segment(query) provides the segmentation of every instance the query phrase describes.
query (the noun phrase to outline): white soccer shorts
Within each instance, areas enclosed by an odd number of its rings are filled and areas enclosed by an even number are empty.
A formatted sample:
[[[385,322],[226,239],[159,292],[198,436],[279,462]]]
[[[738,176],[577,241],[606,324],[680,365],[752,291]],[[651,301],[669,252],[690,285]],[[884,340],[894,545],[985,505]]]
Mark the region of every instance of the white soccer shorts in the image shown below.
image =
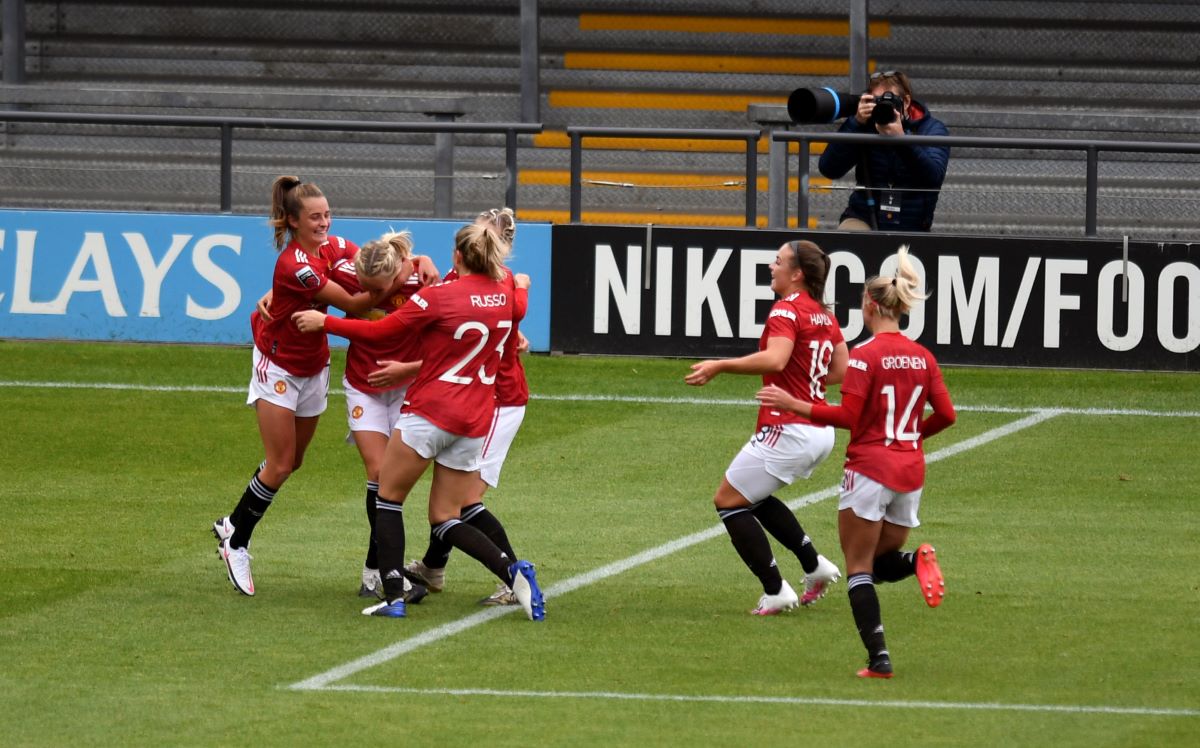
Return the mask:
[[[484,442],[479,470],[481,477],[490,487],[494,488],[498,486],[500,474],[508,452],[522,423],[526,410],[525,406],[502,406],[495,409],[491,428]]]
[[[808,478],[812,472],[832,451],[835,436],[833,427],[794,423],[780,426],[765,427],[756,433],[734,458],[725,474],[729,484],[751,503],[758,503],[783,487],[792,483],[799,477]]]
[[[272,363],[254,346],[253,353],[253,366],[246,404],[251,405],[261,399],[294,412],[297,417],[313,417],[321,415],[326,409],[330,371],[328,361],[320,374],[309,377],[297,377]]]
[[[401,439],[421,456],[449,468],[466,472],[473,472],[479,469],[480,457],[485,437],[466,437],[448,432],[420,416],[413,413],[403,413],[399,418],[394,428],[400,432]]]
[[[343,384],[346,400],[346,410],[350,434],[346,438],[347,443],[353,443],[353,432],[360,431],[378,432],[389,438],[399,418],[404,397],[407,391],[408,385],[376,394],[361,391],[353,387],[344,376]]]
[[[908,492],[895,491],[866,476],[851,470],[845,470],[842,483],[838,509],[852,509],[857,517],[873,522],[883,520],[896,525],[912,528],[919,527],[918,511],[923,488]]]

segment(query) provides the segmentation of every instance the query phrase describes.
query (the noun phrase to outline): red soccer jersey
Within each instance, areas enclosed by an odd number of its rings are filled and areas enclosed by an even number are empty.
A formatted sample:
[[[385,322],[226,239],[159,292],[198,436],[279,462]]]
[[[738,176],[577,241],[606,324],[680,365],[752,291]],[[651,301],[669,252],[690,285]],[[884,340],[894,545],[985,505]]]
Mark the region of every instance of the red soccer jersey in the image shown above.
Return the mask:
[[[403,386],[412,382],[412,378],[386,388],[374,387],[368,384],[368,374],[380,368],[377,362],[381,360],[406,361],[419,360],[419,341],[413,336],[403,336],[376,343],[364,342],[351,342],[347,351],[345,375],[349,383],[359,391],[374,394]],[[396,294],[383,300],[379,305],[359,318],[373,320],[380,319],[397,310],[415,293],[422,288],[419,272],[420,268],[420,258],[413,258],[413,272]],[[351,294],[360,293],[362,289],[352,262],[338,262],[330,277]]]
[[[514,318],[524,315],[523,295],[516,293],[510,274],[498,282],[483,274],[473,274],[421,290],[396,312],[379,321],[350,320],[327,317],[326,331],[360,341],[381,342],[398,336],[419,337],[422,364],[416,379],[407,392],[402,411],[416,413],[446,431],[466,437],[481,437],[487,434],[495,407],[494,396],[496,376],[502,351],[510,338]]]
[[[939,411],[952,410],[940,369],[933,355],[921,345],[899,333],[880,333],[855,347],[851,353],[846,375],[841,389],[843,397],[856,396],[862,400],[862,407],[856,422],[851,427],[851,437],[847,450],[846,467],[870,478],[895,491],[904,492],[916,490],[924,486],[925,468],[921,428],[926,403],[933,400]]]
[[[504,347],[496,380],[495,398],[497,406],[521,406],[527,404],[529,397],[528,385],[520,355],[517,350],[518,328],[527,308],[527,290],[519,288],[515,291],[518,295],[521,312],[520,317],[514,316],[512,332]],[[443,279],[447,282],[458,278],[456,270],[452,268]],[[508,269],[508,277],[512,278],[512,272]]]
[[[281,251],[275,264],[272,286],[271,321],[264,321],[256,311],[251,314],[251,325],[255,345],[268,360],[295,376],[305,377],[318,375],[330,360],[326,335],[301,334],[291,319],[293,312],[309,309],[325,312],[328,307],[315,301],[315,296],[327,284],[333,264],[357,253],[358,247],[342,237],[332,236],[312,254],[305,253],[294,241]]]
[[[834,348],[844,340],[840,327],[833,316],[806,292],[799,292],[780,299],[771,307],[760,341],[759,350],[765,350],[770,337],[785,337],[794,341],[791,357],[781,372],[764,374],[763,385],[775,384],[803,402],[824,404],[825,400],[825,382]],[[763,405],[759,410],[757,428],[790,423],[810,423],[809,419],[789,411],[779,411]]]

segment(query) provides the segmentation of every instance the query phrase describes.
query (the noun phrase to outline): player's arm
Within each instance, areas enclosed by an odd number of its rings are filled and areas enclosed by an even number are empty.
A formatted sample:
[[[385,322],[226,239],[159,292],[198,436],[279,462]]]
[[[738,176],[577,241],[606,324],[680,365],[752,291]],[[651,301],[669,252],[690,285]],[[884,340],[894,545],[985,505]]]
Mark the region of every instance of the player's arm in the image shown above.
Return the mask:
[[[848,347],[844,341],[839,343],[835,347],[832,355],[826,380],[826,385],[834,385],[842,383],[844,379],[849,359],[848,352]]]
[[[369,373],[366,380],[370,386],[384,388],[393,386],[413,377],[417,374],[422,362],[420,360],[403,362],[391,360],[377,360],[376,363],[380,368]]]
[[[430,318],[421,304],[406,303],[401,308],[379,320],[361,320],[329,316],[315,310],[305,310],[294,313],[291,318],[300,331],[305,333],[325,331],[358,342],[382,342],[392,340],[398,335],[407,334],[419,330]]]
[[[860,395],[853,393],[843,393],[842,403],[838,406],[809,403],[798,399],[776,385],[772,384],[762,387],[756,395],[756,399],[763,405],[774,409],[793,412],[820,425],[830,425],[848,430],[857,422],[863,406],[863,400]]]
[[[357,316],[365,314],[375,307],[386,296],[388,289],[351,294],[335,282],[325,284],[313,297],[317,302],[335,307],[349,314]]]
[[[778,373],[784,369],[791,357],[795,341],[790,337],[775,336],[768,338],[766,349],[739,358],[710,360],[702,361],[692,365],[690,374],[685,376],[685,383],[694,386],[702,386],[721,373],[756,374]]]
[[[920,427],[922,438],[928,438],[940,432],[953,425],[956,420],[956,413],[948,391],[945,385],[940,370],[935,366],[928,401],[933,411],[931,415],[923,420]]]

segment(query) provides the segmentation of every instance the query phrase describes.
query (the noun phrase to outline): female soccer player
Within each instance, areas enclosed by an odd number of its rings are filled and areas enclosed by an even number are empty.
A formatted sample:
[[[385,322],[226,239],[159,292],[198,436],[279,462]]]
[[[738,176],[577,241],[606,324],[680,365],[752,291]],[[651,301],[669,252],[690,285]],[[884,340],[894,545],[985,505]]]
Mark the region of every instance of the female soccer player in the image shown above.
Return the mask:
[[[815,602],[841,574],[835,565],[817,552],[793,513],[772,493],[802,477],[807,478],[815,467],[830,454],[834,441],[833,429],[816,426],[806,418],[765,405],[759,409],[756,433],[730,464],[713,500],[737,553],[762,583],[763,593],[753,614],[770,615]],[[826,384],[840,383],[846,367],[847,349],[837,321],[824,305],[823,296],[830,265],[829,257],[811,241],[791,241],[781,246],[771,267],[771,289],[781,298],[771,307],[756,353],[733,359],[703,361],[693,365],[684,382],[700,387],[722,372],[762,375],[764,384],[777,385],[805,402],[824,402]],[[805,594],[800,598],[779,572],[764,528],[797,557],[806,574]]]
[[[515,321],[524,316],[528,276],[507,274],[503,265],[509,246],[488,226],[472,224],[457,232],[453,257],[459,279],[418,291],[398,311],[379,321],[343,320],[311,310],[292,315],[301,331],[327,331],[355,340],[380,341],[396,335],[420,335],[421,368],[408,393],[385,453],[376,505],[376,535],[385,600],[363,610],[364,614],[399,618],[407,615],[403,597],[404,534],[403,505],[410,491],[432,461],[435,466],[429,501],[429,521],[437,537],[477,559],[513,590],[531,621],[544,618],[544,604],[532,563],[510,558],[481,531],[459,519],[462,498],[472,491],[484,441],[494,410],[494,388],[499,362]]]
[[[916,574],[923,598],[931,608],[939,605],[944,595],[944,582],[933,546],[925,543],[914,552],[901,552],[912,528],[920,525],[917,516],[925,478],[923,440],[954,424],[955,412],[935,358],[926,348],[900,334],[900,317],[926,296],[919,293],[919,279],[909,260],[906,246],[900,247],[896,276],[874,278],[865,284],[861,310],[872,337],[854,348],[841,391],[841,406],[804,402],[769,384],[757,394],[762,405],[789,410],[818,422],[851,430],[839,505],[839,532],[848,575],[848,592],[856,626],[869,657],[867,667],[858,671],[859,677],[892,678],[893,668],[885,641],[874,581],[894,582]],[[932,415],[924,416],[926,403],[932,406]]]
[[[514,320],[512,337],[518,340],[517,345],[505,345],[496,380],[496,411],[484,444],[482,460],[472,493],[467,497],[461,510],[460,519],[482,531],[511,558],[517,557],[502,524],[482,502],[488,487],[496,487],[506,457],[524,418],[529,391],[520,355],[529,346]],[[452,548],[432,533],[423,559],[409,561],[404,570],[411,581],[439,593],[445,586],[445,570]],[[511,248],[516,232],[515,216],[510,208],[486,210],[476,218],[476,223],[490,225]],[[479,602],[483,605],[515,605],[518,601],[508,585],[499,582],[494,593]],[[447,276],[447,281],[456,275],[452,270]]]
[[[233,511],[212,524],[231,584],[244,595],[255,595],[248,548],[253,531],[287,478],[301,465],[320,415],[326,409],[329,372],[329,351],[326,337],[301,334],[290,320],[292,312],[315,307],[323,310],[331,304],[351,314],[363,314],[388,290],[352,295],[328,279],[335,264],[354,256],[358,247],[344,238],[330,235],[331,215],[327,199],[315,184],[305,183],[293,176],[281,176],[273,183],[271,217],[277,251],[281,249],[275,265],[271,293],[274,318],[266,319],[256,311],[250,318],[254,338],[253,369],[247,402],[255,408],[265,456]]]

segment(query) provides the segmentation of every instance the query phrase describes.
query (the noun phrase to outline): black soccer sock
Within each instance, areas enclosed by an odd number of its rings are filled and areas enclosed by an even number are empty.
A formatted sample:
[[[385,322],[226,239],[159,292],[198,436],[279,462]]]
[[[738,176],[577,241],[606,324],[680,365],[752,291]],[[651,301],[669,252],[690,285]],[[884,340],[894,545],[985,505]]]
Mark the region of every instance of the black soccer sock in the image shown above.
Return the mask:
[[[866,573],[852,574],[848,580],[848,594],[855,623],[861,639],[871,661],[888,654],[885,641],[879,603],[872,575]]]
[[[507,555],[514,560],[518,558],[499,519],[486,508],[481,502],[463,509],[460,515],[462,521],[482,531],[498,547]]]
[[[873,569],[874,579],[881,582],[897,582],[915,574],[915,553],[910,551],[891,551],[880,555],[875,558]]]
[[[378,491],[378,483],[373,481],[366,481],[365,509],[369,525],[369,536],[368,549],[365,560],[364,566],[369,569],[378,569],[379,565],[378,558],[378,545],[375,539],[376,507],[376,502]]]
[[[818,554],[810,539],[792,511],[780,500],[772,495],[753,506],[754,515],[768,532],[797,557],[806,574],[814,572],[818,565]]]
[[[375,527],[374,535],[377,543],[378,560],[385,596],[390,603],[403,599],[404,591],[403,567],[404,563],[405,539],[403,505],[378,496],[376,500]]]
[[[735,549],[752,573],[759,578],[765,593],[775,595],[782,590],[782,578],[777,567],[769,542],[762,527],[747,507],[734,509],[718,509],[718,514],[725,526]]]
[[[453,549],[452,545],[442,539],[431,530],[429,537],[428,546],[422,559],[422,563],[426,568],[433,569],[441,569],[446,567]]]
[[[512,579],[508,568],[517,560],[510,557],[490,540],[482,531],[457,519],[451,519],[437,525],[432,530],[439,539],[464,552],[481,563],[503,582],[511,586]]]
[[[234,532],[229,541],[230,548],[247,548],[256,525],[270,507],[278,489],[268,486],[260,480],[257,472],[250,481],[235,509],[230,516],[230,521],[234,526]]]

